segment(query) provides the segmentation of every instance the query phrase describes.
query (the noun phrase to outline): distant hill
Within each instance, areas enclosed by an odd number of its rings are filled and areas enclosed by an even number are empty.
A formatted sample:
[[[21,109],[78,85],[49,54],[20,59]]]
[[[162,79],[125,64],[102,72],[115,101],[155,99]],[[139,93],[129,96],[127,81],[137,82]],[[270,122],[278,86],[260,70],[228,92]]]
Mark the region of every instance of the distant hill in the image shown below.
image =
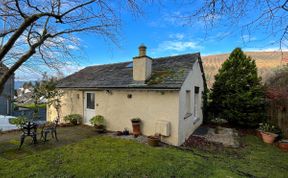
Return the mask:
[[[274,69],[286,63],[281,59],[287,59],[288,57],[288,52],[245,52],[245,54],[249,56],[256,61],[256,63],[258,70],[258,75],[262,77],[262,82],[266,82],[264,81],[267,80],[268,76],[271,75]],[[209,87],[210,89],[214,82],[214,77],[218,72],[219,69],[224,61],[228,58],[230,54],[220,54],[216,55],[202,56],[202,60],[203,64],[208,87]]]

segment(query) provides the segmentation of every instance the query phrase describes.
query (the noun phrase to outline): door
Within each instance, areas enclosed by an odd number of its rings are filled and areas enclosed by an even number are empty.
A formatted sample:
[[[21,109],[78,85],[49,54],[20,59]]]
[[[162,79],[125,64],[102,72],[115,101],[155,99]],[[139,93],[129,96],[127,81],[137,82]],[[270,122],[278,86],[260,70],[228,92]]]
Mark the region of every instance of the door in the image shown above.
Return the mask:
[[[90,124],[89,120],[96,115],[95,102],[95,92],[85,92],[84,101],[84,124]]]

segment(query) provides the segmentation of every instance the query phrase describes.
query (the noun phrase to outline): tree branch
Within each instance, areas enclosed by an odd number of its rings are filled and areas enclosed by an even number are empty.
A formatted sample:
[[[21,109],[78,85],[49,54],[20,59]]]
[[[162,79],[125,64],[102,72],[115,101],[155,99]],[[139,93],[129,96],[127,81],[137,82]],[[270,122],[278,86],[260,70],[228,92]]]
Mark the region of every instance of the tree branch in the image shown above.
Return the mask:
[[[49,36],[51,35],[47,34],[41,38],[37,43],[33,44],[30,48],[25,54],[21,56],[17,62],[9,68],[9,70],[4,73],[0,79],[0,93],[2,93],[4,86],[4,85],[13,73],[25,62],[33,55],[36,53],[36,48],[40,46]]]
[[[16,7],[20,14],[24,19],[28,16],[27,15],[23,13],[19,5],[19,0],[15,0]]]
[[[43,13],[41,14],[36,14],[26,18],[24,21],[14,33],[9,39],[5,45],[1,48],[0,53],[0,61],[2,61],[2,60],[9,51],[12,48],[16,41],[30,25],[37,21],[40,18],[46,16],[51,16],[57,19],[60,18],[59,16],[54,14],[48,13]]]
[[[0,33],[0,38],[4,37],[9,34],[14,32],[18,29],[14,29],[6,30],[4,28],[4,31]]]
[[[90,1],[89,1],[85,3],[83,3],[68,10],[62,14],[61,15],[62,18],[64,16],[75,10],[90,4],[96,1],[97,0],[92,0]]]

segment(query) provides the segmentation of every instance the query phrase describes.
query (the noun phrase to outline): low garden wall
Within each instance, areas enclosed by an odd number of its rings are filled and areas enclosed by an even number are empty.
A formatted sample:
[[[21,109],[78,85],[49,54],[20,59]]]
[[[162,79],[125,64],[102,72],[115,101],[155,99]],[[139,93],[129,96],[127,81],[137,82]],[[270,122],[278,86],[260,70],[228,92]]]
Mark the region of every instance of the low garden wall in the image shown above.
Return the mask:
[[[21,110],[22,109],[13,111],[13,116],[24,116],[28,118],[32,118],[34,111],[33,109],[23,109]],[[46,122],[46,108],[39,108],[39,114],[38,112],[40,119],[41,120],[45,120]]]

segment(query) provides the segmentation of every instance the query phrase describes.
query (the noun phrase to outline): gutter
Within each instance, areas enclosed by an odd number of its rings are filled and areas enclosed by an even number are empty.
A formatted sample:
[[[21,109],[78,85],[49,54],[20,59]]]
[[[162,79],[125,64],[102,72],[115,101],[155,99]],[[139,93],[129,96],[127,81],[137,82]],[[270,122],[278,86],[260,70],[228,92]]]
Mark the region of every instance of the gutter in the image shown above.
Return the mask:
[[[143,88],[138,87],[138,88],[120,87],[93,87],[89,88],[85,87],[56,87],[59,89],[66,89],[83,90],[97,91],[110,90],[141,90],[158,91],[180,91],[180,88],[149,88],[141,87]]]

